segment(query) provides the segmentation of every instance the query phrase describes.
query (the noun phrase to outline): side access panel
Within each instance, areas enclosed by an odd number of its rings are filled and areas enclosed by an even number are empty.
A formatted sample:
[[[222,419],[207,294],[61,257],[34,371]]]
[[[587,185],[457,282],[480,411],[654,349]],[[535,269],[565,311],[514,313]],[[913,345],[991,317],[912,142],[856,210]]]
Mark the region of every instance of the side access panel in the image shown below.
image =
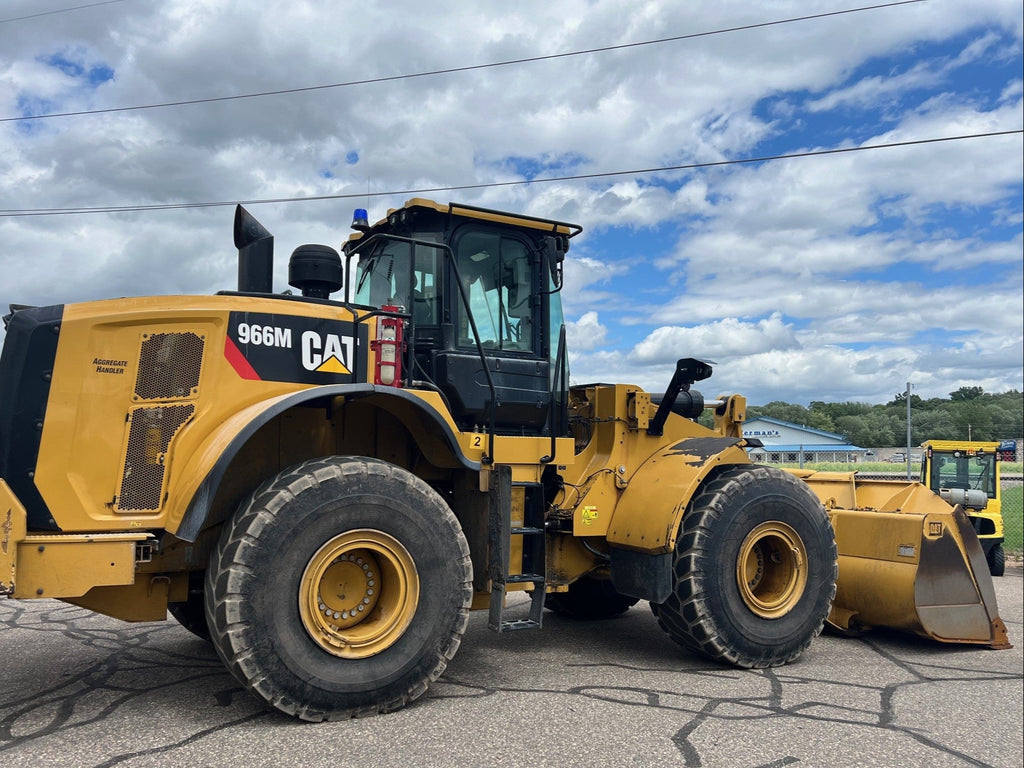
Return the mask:
[[[543,429],[547,422],[550,399],[549,364],[547,360],[506,357],[487,357],[497,399],[495,422],[498,427],[512,427],[535,431]],[[465,424],[488,424],[490,416],[490,393],[479,355],[444,352],[434,355],[436,381],[451,403],[453,411],[459,421]]]

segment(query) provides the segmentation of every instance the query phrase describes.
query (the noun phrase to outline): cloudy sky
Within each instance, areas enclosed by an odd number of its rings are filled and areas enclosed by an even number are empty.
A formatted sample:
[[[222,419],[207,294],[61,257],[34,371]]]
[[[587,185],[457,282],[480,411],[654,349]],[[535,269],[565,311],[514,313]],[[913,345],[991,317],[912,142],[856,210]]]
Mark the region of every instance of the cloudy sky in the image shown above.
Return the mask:
[[[872,4],[847,0],[772,1],[519,0],[515,3],[402,0],[375,3],[340,0],[8,0],[0,4],[0,303],[49,304],[130,295],[216,292],[237,282],[231,206],[37,215],[40,211],[352,195],[356,198],[250,205],[250,209],[277,238],[276,290],[286,289],[286,256],[298,243],[342,243],[357,204],[377,219],[416,189],[482,186],[423,195],[577,222],[586,230],[572,242],[565,291],[573,381],[623,381],[663,390],[677,358],[693,356],[717,362],[705,395],[742,391],[752,403],[830,401],[886,402],[912,382],[923,397],[943,396],[964,385],[996,392],[1024,388],[1022,0],[926,0],[846,13]],[[747,163],[726,162],[838,149],[858,151]],[[227,97],[296,89],[293,93],[223,100]],[[201,103],[127,110],[132,107],[212,99]]]

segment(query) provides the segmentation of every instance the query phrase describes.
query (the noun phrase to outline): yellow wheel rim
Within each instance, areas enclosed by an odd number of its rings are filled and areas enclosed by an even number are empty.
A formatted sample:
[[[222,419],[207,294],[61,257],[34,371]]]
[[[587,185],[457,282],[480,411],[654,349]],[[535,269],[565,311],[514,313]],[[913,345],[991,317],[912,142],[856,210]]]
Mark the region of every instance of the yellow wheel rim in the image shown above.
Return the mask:
[[[307,633],[324,651],[343,658],[366,658],[389,648],[401,637],[413,619],[419,599],[419,579],[413,559],[404,546],[395,538],[378,530],[360,529],[347,532],[330,539],[312,556],[303,573],[299,588],[299,613]]]
[[[769,521],[756,526],[745,538],[740,548],[736,569],[737,582],[742,599],[751,611],[764,618],[778,618],[786,614],[797,604],[804,593],[807,581],[807,558],[806,549],[801,538],[791,526],[778,521]]]

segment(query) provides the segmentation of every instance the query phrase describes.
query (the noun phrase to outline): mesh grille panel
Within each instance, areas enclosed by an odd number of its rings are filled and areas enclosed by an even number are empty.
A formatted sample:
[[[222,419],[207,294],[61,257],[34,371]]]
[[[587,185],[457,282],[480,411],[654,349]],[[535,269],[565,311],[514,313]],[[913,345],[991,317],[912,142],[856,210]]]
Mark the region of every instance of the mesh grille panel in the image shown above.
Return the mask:
[[[161,400],[187,398],[197,393],[204,346],[204,339],[195,333],[161,333],[145,335],[142,342],[135,391],[136,398],[144,400]]]
[[[161,504],[165,471],[165,455],[170,442],[179,429],[192,417],[195,407],[191,404],[136,409],[132,415],[125,464],[117,503],[118,511],[135,510],[158,510]]]

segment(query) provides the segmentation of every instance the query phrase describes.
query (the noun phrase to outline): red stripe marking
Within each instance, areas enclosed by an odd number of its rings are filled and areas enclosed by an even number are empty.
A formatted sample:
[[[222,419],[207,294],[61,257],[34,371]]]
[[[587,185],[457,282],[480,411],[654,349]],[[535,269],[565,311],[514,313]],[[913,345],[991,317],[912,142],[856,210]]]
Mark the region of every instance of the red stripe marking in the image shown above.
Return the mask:
[[[261,380],[261,378],[230,337],[226,337],[225,342],[225,357],[241,378],[248,380]]]

